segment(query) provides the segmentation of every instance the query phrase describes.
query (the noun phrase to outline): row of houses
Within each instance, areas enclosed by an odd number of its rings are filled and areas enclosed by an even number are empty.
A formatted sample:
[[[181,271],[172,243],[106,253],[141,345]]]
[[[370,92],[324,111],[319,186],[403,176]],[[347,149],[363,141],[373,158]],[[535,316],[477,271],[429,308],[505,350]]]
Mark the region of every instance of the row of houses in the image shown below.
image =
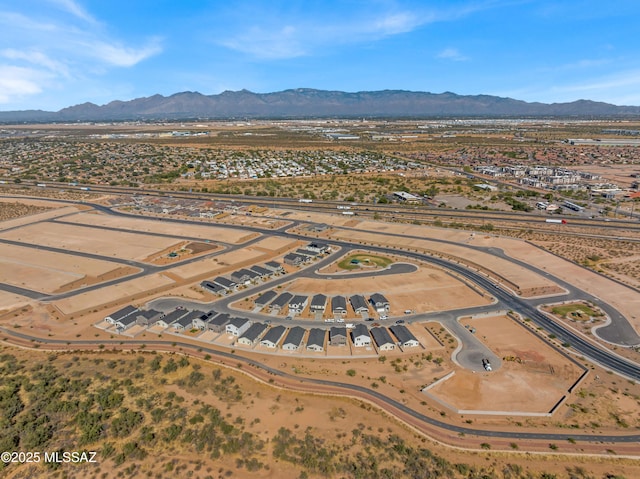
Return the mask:
[[[328,344],[332,346],[346,346],[349,334],[354,347],[370,347],[373,341],[380,351],[391,351],[397,346],[406,348],[419,346],[419,342],[405,325],[394,325],[389,328],[381,327],[376,327],[369,330],[364,324],[357,324],[348,334],[347,327],[333,327],[328,330],[317,328],[309,328],[306,343],[306,349],[319,352],[324,351],[328,332]],[[265,323],[255,323],[248,325],[249,321],[245,320],[243,330],[232,332],[227,328],[228,333],[238,336],[237,343],[248,346],[255,346],[258,342],[263,346],[275,349],[280,343],[283,350],[293,351],[301,348],[308,329],[297,326],[290,328],[280,325],[269,328]]]
[[[384,327],[376,327],[369,329],[363,324],[357,324],[351,331],[350,335],[354,347],[369,347],[374,342],[379,351],[386,351],[393,350],[397,345],[406,348],[419,346],[419,342],[407,327],[403,325],[393,325],[388,328]],[[329,343],[334,346],[342,346],[347,344],[347,327],[336,326],[329,329]],[[389,330],[393,333],[394,339],[390,333]]]
[[[269,311],[276,314],[280,312],[288,305],[290,313],[300,314],[306,307],[309,303],[309,297],[305,295],[295,295],[289,292],[284,292],[279,294],[272,290],[268,290],[253,301],[257,307],[263,308],[269,306]],[[365,296],[357,294],[349,297],[349,302],[355,313],[364,317],[368,316],[370,304],[375,311],[381,314],[387,313],[390,309],[390,304],[386,297],[380,293],[374,293],[366,300]],[[311,297],[309,308],[311,313],[324,313],[330,300],[330,310],[333,315],[337,317],[343,317],[347,315],[347,298],[341,295],[337,295],[330,298],[323,294],[317,294]]]
[[[136,325],[148,327],[157,326],[164,328],[172,327],[175,331],[182,331],[193,328],[194,321],[199,320],[207,314],[201,311],[178,308],[169,313],[165,313],[154,310],[141,310],[129,305],[105,317],[106,322],[115,326],[116,332],[121,333]]]
[[[305,328],[297,326],[289,328],[280,325],[269,328],[267,324],[259,322],[253,322],[246,318],[232,317],[228,314],[213,311],[205,312],[178,308],[166,314],[153,310],[140,310],[132,306],[128,306],[104,318],[109,323],[115,325],[118,332],[122,332],[136,324],[147,326],[157,326],[164,329],[171,328],[176,332],[195,329],[211,331],[218,333],[224,333],[238,337],[237,343],[248,346],[254,346],[259,340],[261,345],[274,349],[282,342],[281,349],[291,351],[299,349],[307,332]],[[380,351],[393,350],[397,344],[403,348],[419,346],[419,342],[405,325],[395,325],[388,328],[382,327],[368,328],[363,324],[357,324],[351,331],[350,335],[354,347],[370,347],[373,341]],[[324,352],[327,330],[318,328],[308,330],[306,348],[313,351]],[[342,346],[347,344],[348,337],[347,328],[343,326],[329,328],[329,344],[333,346]],[[391,336],[389,330],[396,339]]]
[[[200,285],[205,289],[220,295],[225,295],[237,290],[239,286],[247,285],[268,279],[274,275],[284,273],[284,268],[280,263],[273,261],[269,261],[262,266],[258,265],[240,269],[230,274],[230,278],[219,276],[211,280],[204,280]]]
[[[328,244],[317,242],[311,242],[304,248],[299,249],[284,256],[283,260],[286,265],[297,266],[307,263],[324,254],[330,252],[330,248]]]

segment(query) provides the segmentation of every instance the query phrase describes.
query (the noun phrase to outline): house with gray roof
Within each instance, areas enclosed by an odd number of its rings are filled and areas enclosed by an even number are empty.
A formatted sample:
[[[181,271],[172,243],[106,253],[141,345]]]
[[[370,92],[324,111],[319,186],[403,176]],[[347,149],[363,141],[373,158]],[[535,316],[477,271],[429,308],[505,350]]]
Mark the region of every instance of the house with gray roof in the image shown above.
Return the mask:
[[[289,302],[289,312],[292,313],[301,314],[304,309],[308,303],[308,297],[304,295],[295,295]]]
[[[138,316],[134,313],[127,315],[118,320],[115,324],[116,328],[116,332],[121,333],[126,330],[137,324],[136,320]]]
[[[403,347],[415,347],[419,346],[419,342],[406,326],[402,325],[394,325],[389,328],[398,340],[398,344]]]
[[[370,330],[370,333],[379,351],[389,351],[395,349],[395,344],[392,337],[389,333],[386,328],[382,327],[375,327]]]
[[[312,297],[310,307],[310,311],[316,313],[323,313],[326,307],[327,297],[323,294],[317,294]]]
[[[139,311],[136,315],[136,324],[144,326],[151,326],[155,324],[158,320],[162,319],[165,315],[165,313],[159,311],[153,310],[143,310]]]
[[[246,318],[231,318],[225,327],[226,332],[234,336],[239,336],[248,330],[252,323]]]
[[[249,285],[253,278],[257,277],[256,273],[244,268],[239,270],[238,270],[231,273],[231,280],[239,284]]]
[[[310,243],[306,246],[307,250],[315,252],[319,254],[323,254],[329,252],[330,248],[328,244],[320,242],[315,241]]]
[[[200,283],[200,285],[202,288],[219,295],[224,295],[228,293],[229,291],[228,289],[223,287],[218,284],[214,283],[215,282],[205,280]]]
[[[270,328],[265,334],[260,342],[261,345],[271,348],[276,348],[278,344],[286,332],[286,328],[280,325]]]
[[[256,306],[264,307],[265,306],[271,302],[278,294],[275,290],[270,290],[265,292],[257,298],[254,302]]]
[[[237,288],[237,283],[224,277],[220,276],[214,279],[213,282],[217,284],[222,287],[228,291],[235,291]]]
[[[305,256],[295,253],[287,253],[289,254],[285,255],[283,259],[285,263],[286,264],[294,266],[299,266],[309,260],[309,257]]]
[[[189,312],[172,323],[173,330],[181,332],[193,328],[193,323],[194,319],[197,319],[206,314],[202,311],[194,310]]]
[[[295,251],[295,255],[296,254],[308,257],[310,259],[316,258],[320,253],[314,250],[304,249],[298,249]]]
[[[354,347],[367,347],[371,345],[371,340],[368,328],[363,324],[359,322],[352,330],[351,334]]]
[[[129,305],[121,309],[116,311],[117,312],[112,313],[104,318],[108,323],[113,324],[124,318],[137,312],[139,308]]]
[[[306,331],[305,329],[299,326],[295,326],[289,330],[287,335],[283,342],[282,347],[283,350],[292,351],[299,349]]]
[[[318,328],[313,328],[309,331],[309,335],[307,340],[307,344],[306,348],[313,351],[320,352],[324,351],[326,335],[326,330]]]
[[[369,301],[375,310],[379,313],[384,313],[389,312],[390,308],[390,303],[384,295],[380,293],[375,293],[370,296]]]
[[[176,308],[176,309],[167,314],[161,319],[156,322],[157,325],[166,328],[185,315],[189,312],[187,310],[180,308]]]
[[[344,296],[334,296],[331,298],[331,302],[332,314],[339,316],[345,316],[347,312],[346,300]]]
[[[193,319],[192,322],[192,326],[194,329],[205,330],[207,321],[214,315],[217,314],[215,311],[211,311],[202,314],[198,317]]]
[[[254,323],[240,336],[237,342],[244,345],[251,346],[257,343],[260,337],[266,329],[267,325],[263,323]]]
[[[207,321],[206,325],[206,329],[217,333],[221,333],[226,331],[226,325],[231,319],[230,315],[226,313],[218,314],[213,316]]]
[[[363,295],[355,294],[357,295],[352,295],[349,299],[350,303],[356,314],[368,314],[369,308],[368,310],[368,305]]]
[[[347,344],[347,334],[345,326],[334,326],[330,328],[329,339],[330,345],[335,346],[343,346]]]
[[[283,292],[270,303],[269,308],[271,312],[279,313],[289,302],[293,296],[290,292]]]
[[[279,263],[275,261],[270,261],[265,263],[265,268],[275,273],[282,273],[285,271],[283,266]]]
[[[264,267],[258,265],[250,266],[250,270],[256,274],[260,279],[266,279],[270,277],[274,274],[274,272]]]

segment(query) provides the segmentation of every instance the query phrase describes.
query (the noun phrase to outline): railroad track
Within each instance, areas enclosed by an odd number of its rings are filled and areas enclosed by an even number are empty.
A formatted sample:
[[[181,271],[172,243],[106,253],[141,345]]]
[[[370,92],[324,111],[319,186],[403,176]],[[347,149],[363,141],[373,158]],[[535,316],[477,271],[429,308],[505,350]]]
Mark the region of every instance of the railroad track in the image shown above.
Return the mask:
[[[355,216],[359,216],[409,222],[432,223],[438,219],[461,223],[468,222],[494,222],[518,224],[526,227],[539,225],[541,232],[548,216],[534,213],[501,211],[473,210],[457,210],[426,205],[381,204],[349,203],[342,201],[313,200],[312,202],[302,202],[298,199],[290,198],[236,195],[228,195],[212,193],[176,191],[153,188],[147,188],[101,185],[70,185],[66,183],[47,182],[43,187],[32,181],[24,181],[19,185],[34,188],[46,188],[70,190],[80,190],[87,188],[94,192],[125,195],[160,197],[219,202],[238,206],[251,205],[327,213],[351,213]],[[619,239],[623,233],[640,232],[640,222],[631,220],[613,219],[605,220],[567,216],[568,223],[565,227],[586,228],[591,230],[597,228],[618,233],[604,236]],[[562,233],[557,224],[552,226],[556,228],[550,231]],[[547,233],[551,229],[543,228]]]

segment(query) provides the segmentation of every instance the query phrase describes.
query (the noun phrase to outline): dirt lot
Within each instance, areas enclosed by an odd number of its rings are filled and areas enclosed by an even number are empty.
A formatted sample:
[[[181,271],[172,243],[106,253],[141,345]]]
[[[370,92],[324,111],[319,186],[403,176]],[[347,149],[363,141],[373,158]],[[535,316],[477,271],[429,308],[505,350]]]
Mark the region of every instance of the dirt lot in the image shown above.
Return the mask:
[[[117,269],[120,265],[115,263],[59,253],[55,253],[31,248],[4,244],[0,244],[0,282],[6,283],[25,288],[47,293],[52,293],[65,284],[87,277],[96,277]]]
[[[501,367],[496,371],[475,373],[467,370],[456,370],[453,376],[430,389],[428,393],[460,410],[470,411],[500,411],[512,415],[520,413],[549,413],[557,402],[562,398],[583,373],[583,370],[538,338],[531,332],[507,317],[502,316],[469,320],[463,322],[476,327],[478,337],[497,355],[503,359]]]
[[[98,308],[111,303],[123,305],[133,300],[129,299],[139,294],[141,298],[153,294],[153,290],[159,288],[165,288],[175,283],[163,274],[159,273],[127,281],[114,285],[88,292],[79,294],[68,298],[55,301],[52,303],[66,315],[72,315],[76,313]]]
[[[44,221],[70,214],[77,213],[80,208],[73,206],[62,206],[50,202],[37,200],[25,200],[27,205],[33,205],[37,207],[47,207],[46,211],[41,212],[6,220],[0,221],[0,231],[24,225],[27,225],[39,221]],[[0,198],[0,201],[7,201],[7,198]],[[20,199],[20,203],[24,202]]]
[[[447,310],[479,305],[490,304],[490,299],[482,296],[461,282],[440,270],[436,268],[424,265],[420,265],[419,269],[413,273],[384,275],[360,278],[354,278],[335,276],[320,279],[312,278],[301,278],[294,281],[287,289],[291,292],[309,295],[321,293],[327,295],[341,295],[362,294],[366,296],[376,292],[383,292],[391,305],[390,315],[395,316],[402,315],[403,311],[409,309],[419,312],[426,312]]]
[[[176,239],[143,234],[138,234],[87,227],[78,227],[71,225],[49,222],[45,227],[41,224],[29,225],[13,230],[0,233],[0,237],[11,240],[81,252],[95,254],[107,257],[136,260],[141,261],[158,251],[168,248],[178,243]],[[42,233],[46,229],[46,235]]]
[[[518,239],[489,235],[475,235],[472,240],[469,232],[456,230],[421,226],[392,224],[370,221],[363,221],[358,224],[359,231],[366,228],[376,231],[385,231],[413,235],[426,238],[432,237],[485,247],[498,248],[504,251],[507,255],[533,265],[602,298],[624,314],[640,334],[640,315],[636,313],[640,307],[640,297],[635,291],[584,268]],[[449,249],[447,245],[439,245],[428,241],[430,248],[470,259],[494,271],[506,280],[512,281],[515,285],[519,285],[523,294],[528,292],[531,296],[552,294],[561,291],[555,284],[541,276],[533,274],[508,262],[487,254],[479,253],[470,253],[470,249],[459,246]],[[345,219],[336,215],[295,213],[289,216],[303,220],[307,219],[332,225],[344,225]],[[360,235],[362,241],[387,244],[391,240],[364,232],[342,232],[338,230],[336,234],[342,237],[356,237]],[[405,244],[396,242],[394,237],[394,244]]]
[[[150,219],[142,219],[110,216],[92,212],[88,212],[65,218],[65,221],[71,221],[81,224],[99,226],[107,226],[113,228],[120,228],[134,231],[174,235],[213,241],[219,241],[234,244],[238,244],[247,241],[248,232],[229,228],[222,228],[207,224],[199,225],[176,225],[175,223],[165,222],[158,218]]]
[[[3,291],[0,291],[0,313],[17,308],[30,303],[34,300],[29,299],[29,298],[12,293]]]
[[[261,261],[267,261],[272,258],[262,250],[253,246],[226,253],[210,258],[205,258],[199,261],[184,265],[179,265],[169,271],[174,274],[185,279],[192,278],[197,278],[207,274],[216,275],[229,271],[235,270],[247,265],[255,264]]]

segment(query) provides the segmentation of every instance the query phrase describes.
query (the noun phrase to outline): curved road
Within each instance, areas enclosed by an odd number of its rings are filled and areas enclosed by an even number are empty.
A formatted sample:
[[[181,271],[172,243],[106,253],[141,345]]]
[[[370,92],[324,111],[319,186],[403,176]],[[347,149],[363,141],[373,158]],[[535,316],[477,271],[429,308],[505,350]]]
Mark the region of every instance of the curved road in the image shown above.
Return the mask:
[[[567,433],[521,432],[494,430],[485,430],[453,425],[425,415],[410,408],[405,405],[374,390],[362,386],[327,380],[295,376],[267,366],[257,361],[228,352],[177,341],[170,341],[174,349],[179,348],[197,353],[205,353],[215,357],[241,362],[273,375],[296,383],[323,386],[340,390],[371,398],[393,410],[399,411],[421,423],[459,434],[472,435],[480,437],[549,441],[547,440],[562,441],[571,438],[577,442],[594,442],[629,443],[640,442],[640,434],[621,435],[595,434],[585,434],[575,433],[575,429]],[[41,338],[35,340],[44,344],[63,346],[65,348],[75,345],[95,346],[95,341],[74,340],[70,341]],[[131,340],[126,342],[127,345],[136,345],[141,347],[156,346],[167,346],[167,341],[154,340],[148,341]],[[29,341],[35,339],[26,334],[4,328],[0,328],[3,333]],[[118,340],[104,340],[99,344],[119,346],[123,343]]]
[[[200,345],[171,341],[178,347],[197,353],[204,352],[215,357],[240,361],[276,376],[301,383],[335,388],[348,392],[356,393],[373,399],[422,423],[457,433],[485,437],[537,440],[564,440],[570,437],[577,441],[594,442],[630,443],[640,441],[640,434],[621,435],[575,434],[575,430],[568,434],[480,430],[448,424],[422,414],[376,391],[357,385],[319,379],[299,378],[266,366],[257,361],[241,357],[229,352],[220,351]],[[491,291],[499,303],[491,307],[501,307],[519,312],[558,337],[562,341],[570,343],[573,348],[593,361],[620,374],[635,380],[640,380],[640,366],[617,356],[590,343],[578,335],[556,323],[538,310],[534,302],[515,297],[503,290],[483,275],[454,262],[422,254],[396,250],[392,248],[366,246],[368,250],[385,254],[399,254],[431,263],[465,277],[487,291]],[[28,341],[35,341],[46,344],[68,347],[74,345],[96,346],[94,341],[71,341],[36,338],[16,331],[0,328],[5,334]],[[266,231],[259,228],[242,227],[247,230],[299,239],[310,239],[304,236],[288,233],[282,229],[275,231]],[[154,345],[166,347],[168,341],[147,341],[127,340],[128,345]],[[140,216],[114,211],[110,208],[99,205],[88,204],[98,210],[111,214],[141,218]],[[343,248],[342,254],[355,246],[345,241],[331,241],[332,244]],[[106,345],[120,345],[122,340],[100,341]],[[172,219],[171,222],[201,224],[195,221]],[[280,278],[283,282],[291,280],[292,274]],[[271,282],[263,285],[265,289],[273,287],[275,283]],[[299,272],[311,275],[316,273],[303,270]],[[332,255],[325,259],[328,263],[334,259]],[[232,228],[239,226],[215,225]],[[254,294],[258,290],[252,289],[250,293]],[[419,316],[411,320],[420,320]]]
[[[386,247],[367,245],[367,250],[384,254],[398,254],[434,264],[446,270],[452,271],[474,283],[482,289],[489,291],[495,296],[501,309],[514,310],[531,319],[534,323],[555,335],[562,342],[570,344],[572,348],[590,360],[614,372],[633,380],[640,381],[640,365],[627,360],[610,351],[598,347],[579,335],[555,322],[537,309],[534,301],[516,297],[500,288],[485,276],[453,261],[416,252],[404,251]],[[215,224],[216,227],[235,229],[240,228],[258,233],[304,240],[310,240],[307,236],[286,231],[300,222],[294,221],[276,230],[265,230],[259,227]],[[88,202],[75,202],[83,204],[110,215],[157,221],[156,217],[146,217],[114,210],[110,207]],[[625,318],[611,306],[592,296],[569,285],[574,292],[580,291],[581,296],[607,308],[625,322]],[[352,248],[362,248],[362,245],[354,245],[346,241],[331,240],[331,244],[338,246],[346,251]],[[178,224],[190,224],[203,225],[200,221],[170,218],[163,221]],[[546,272],[545,275],[562,284],[568,284]],[[522,265],[537,273],[540,271],[527,264]],[[265,285],[265,289],[276,284],[272,282]],[[304,269],[295,274],[307,274]],[[283,281],[289,280],[290,274]],[[571,300],[570,296],[563,297]],[[234,301],[239,297],[234,296]],[[235,245],[243,247],[247,245]],[[257,289],[250,292],[258,292]],[[95,285],[100,287],[105,285]],[[464,335],[461,340],[465,340]]]

